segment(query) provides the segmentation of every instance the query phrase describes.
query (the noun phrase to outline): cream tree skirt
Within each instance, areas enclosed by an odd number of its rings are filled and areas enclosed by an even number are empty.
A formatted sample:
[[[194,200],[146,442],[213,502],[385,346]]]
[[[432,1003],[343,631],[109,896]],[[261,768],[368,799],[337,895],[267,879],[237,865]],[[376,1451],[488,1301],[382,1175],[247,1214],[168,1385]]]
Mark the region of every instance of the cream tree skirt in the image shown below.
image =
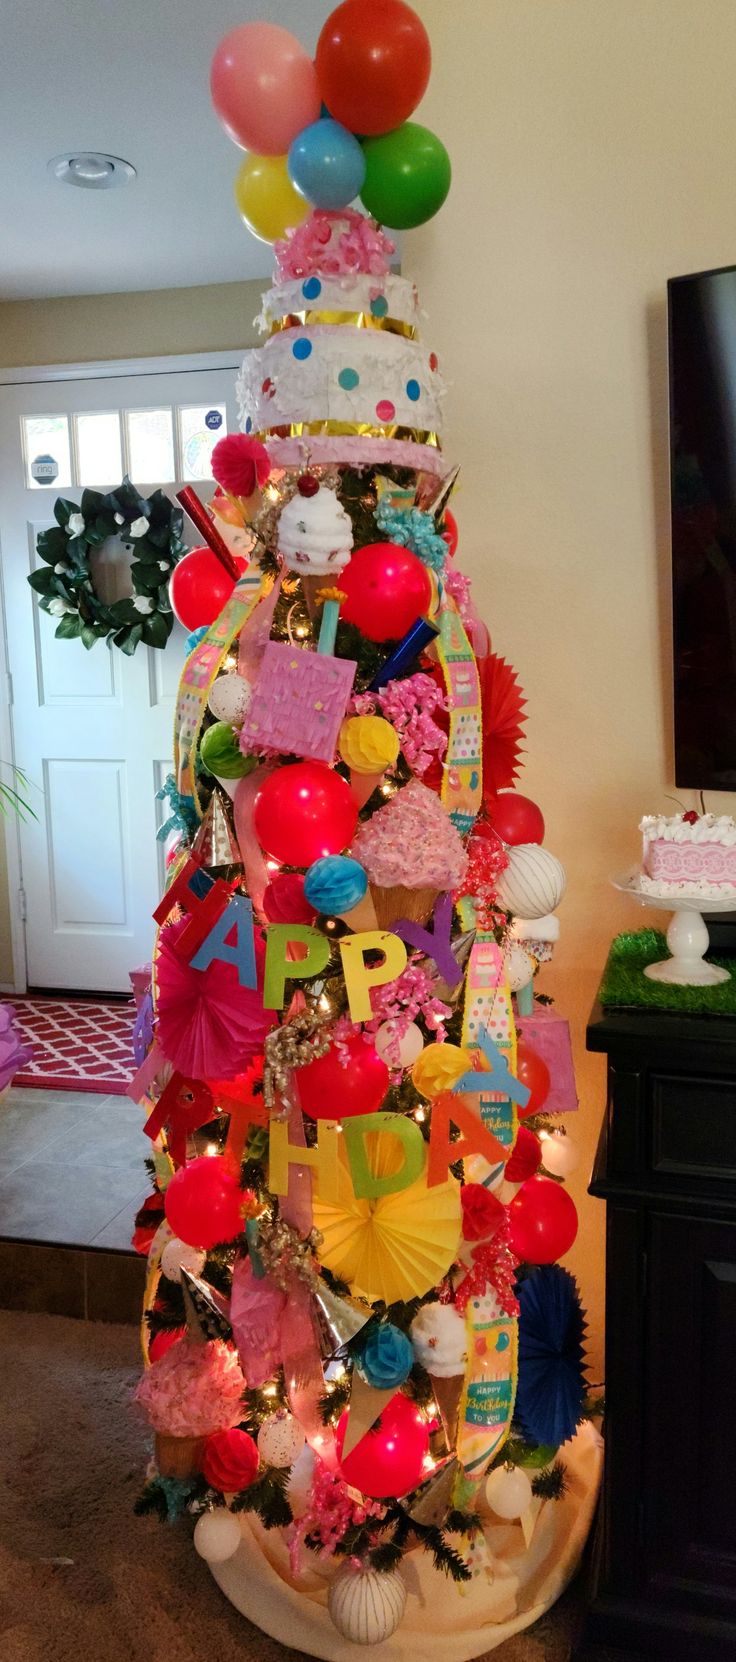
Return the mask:
[[[384,1662],[465,1662],[494,1648],[541,1617],[558,1598],[577,1569],[593,1515],[601,1474],[602,1442],[592,1425],[586,1423],[563,1451],[569,1487],[562,1500],[541,1505],[528,1549],[519,1524],[500,1524],[490,1513],[484,1527],[493,1569],[458,1587],[434,1569],[430,1555],[420,1549],[405,1557],[400,1568],[410,1591],[405,1616],[397,1632],[372,1652]],[[243,1615],[282,1644],[329,1662],[340,1662],[369,1655],[368,1649],[345,1640],[334,1627],[325,1606],[331,1572],[312,1554],[306,1553],[303,1574],[298,1581],[291,1576],[288,1553],[279,1530],[268,1531],[242,1514],[243,1541],[236,1555],[224,1564],[209,1566],[223,1592]]]

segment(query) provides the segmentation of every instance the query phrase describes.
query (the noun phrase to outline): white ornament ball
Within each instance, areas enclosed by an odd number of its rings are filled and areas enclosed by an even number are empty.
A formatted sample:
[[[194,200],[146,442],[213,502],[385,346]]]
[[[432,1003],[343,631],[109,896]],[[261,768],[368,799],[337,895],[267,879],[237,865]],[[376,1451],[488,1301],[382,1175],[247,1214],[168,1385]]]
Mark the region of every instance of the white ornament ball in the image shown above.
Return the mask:
[[[200,1276],[206,1261],[206,1252],[175,1238],[167,1243],[161,1255],[161,1270],[167,1278],[177,1283],[181,1282],[181,1270],[185,1269],[194,1276]]]
[[[534,961],[521,945],[512,944],[505,955],[504,962],[504,971],[510,990],[516,992],[526,986],[533,977],[534,971]]]
[[[545,916],[559,905],[566,889],[566,875],[561,862],[546,849],[536,844],[520,844],[507,849],[509,863],[496,882],[496,894],[501,906],[515,916],[530,920]]]
[[[432,1375],[442,1378],[453,1377],[464,1373],[467,1361],[467,1332],[465,1320],[454,1305],[447,1305],[436,1302],[430,1302],[421,1307],[411,1325],[410,1334],[415,1355],[419,1363]]]
[[[403,1617],[407,1599],[406,1586],[398,1570],[380,1573],[370,1569],[357,1569],[346,1566],[335,1577],[330,1586],[328,1596],[328,1611],[335,1627],[345,1639],[357,1644],[371,1645],[383,1642],[397,1629]]]
[[[580,1154],[576,1144],[567,1136],[550,1135],[542,1138],[542,1162],[546,1170],[558,1177],[565,1178],[576,1170],[580,1161]]]
[[[289,1468],[293,1466],[305,1445],[305,1435],[299,1423],[287,1410],[272,1415],[264,1421],[258,1433],[257,1444],[260,1455],[265,1464],[280,1468]]]
[[[252,696],[252,688],[249,682],[234,671],[218,677],[211,688],[208,697],[208,706],[211,713],[217,720],[227,722],[239,728],[242,723]]]
[[[293,1466],[288,1479],[286,1492],[289,1505],[295,1518],[300,1519],[308,1509],[314,1475],[315,1455],[309,1444],[305,1444]]]
[[[410,1022],[398,1038],[397,1045],[395,1043],[398,1025],[396,1021],[390,1020],[383,1023],[376,1032],[374,1039],[374,1046],[377,1053],[390,1066],[411,1067],[424,1049],[424,1039],[420,1029],[416,1023]]]
[[[486,1484],[486,1498],[491,1508],[497,1516],[508,1521],[520,1518],[527,1510],[533,1497],[532,1485],[527,1473],[520,1467],[507,1468],[502,1465],[493,1470],[489,1475]]]
[[[212,1564],[223,1563],[234,1556],[241,1544],[241,1534],[240,1525],[236,1517],[225,1508],[217,1508],[200,1516],[195,1527],[193,1539],[196,1551],[206,1562]]]

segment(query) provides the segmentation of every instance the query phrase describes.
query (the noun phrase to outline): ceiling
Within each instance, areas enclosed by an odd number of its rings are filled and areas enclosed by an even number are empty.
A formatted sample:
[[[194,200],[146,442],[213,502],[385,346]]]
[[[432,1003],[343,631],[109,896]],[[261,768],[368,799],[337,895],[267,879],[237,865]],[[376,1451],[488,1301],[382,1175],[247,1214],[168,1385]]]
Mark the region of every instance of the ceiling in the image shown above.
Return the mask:
[[[129,291],[228,282],[269,273],[272,250],[245,230],[235,207],[231,188],[242,152],[229,140],[210,107],[208,85],[210,60],[220,37],[236,24],[266,17],[293,31],[311,51],[333,0],[59,0],[1,0],[2,58],[0,81],[0,300]],[[134,163],[138,178],[124,188],[104,192],[71,188],[46,173],[49,158],[74,150],[103,151]]]

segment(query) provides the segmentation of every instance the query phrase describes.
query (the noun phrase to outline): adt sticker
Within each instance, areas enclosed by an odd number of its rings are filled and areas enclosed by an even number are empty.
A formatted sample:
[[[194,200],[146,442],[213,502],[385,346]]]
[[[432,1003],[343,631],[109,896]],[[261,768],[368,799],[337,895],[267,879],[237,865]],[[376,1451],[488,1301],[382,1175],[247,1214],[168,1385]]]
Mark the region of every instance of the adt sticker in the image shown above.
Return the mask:
[[[30,469],[31,476],[38,484],[52,484],[57,478],[59,471],[59,465],[51,455],[45,454],[37,457],[31,462]]]
[[[221,427],[223,418],[221,412],[215,409],[210,409],[205,416],[205,425],[211,431],[216,431]]]

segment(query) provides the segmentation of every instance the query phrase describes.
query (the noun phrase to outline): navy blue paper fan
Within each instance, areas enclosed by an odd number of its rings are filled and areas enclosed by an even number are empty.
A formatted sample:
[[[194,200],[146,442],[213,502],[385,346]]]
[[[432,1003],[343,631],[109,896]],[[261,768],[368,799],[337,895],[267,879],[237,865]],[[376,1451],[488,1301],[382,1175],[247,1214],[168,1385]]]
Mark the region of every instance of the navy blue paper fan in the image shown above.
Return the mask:
[[[519,1368],[515,1418],[525,1435],[538,1443],[557,1447],[573,1435],[579,1421],[585,1395],[584,1362],[584,1343],[586,1324],[576,1281],[569,1271],[555,1264],[540,1267],[516,1286],[520,1306],[519,1327]]]

